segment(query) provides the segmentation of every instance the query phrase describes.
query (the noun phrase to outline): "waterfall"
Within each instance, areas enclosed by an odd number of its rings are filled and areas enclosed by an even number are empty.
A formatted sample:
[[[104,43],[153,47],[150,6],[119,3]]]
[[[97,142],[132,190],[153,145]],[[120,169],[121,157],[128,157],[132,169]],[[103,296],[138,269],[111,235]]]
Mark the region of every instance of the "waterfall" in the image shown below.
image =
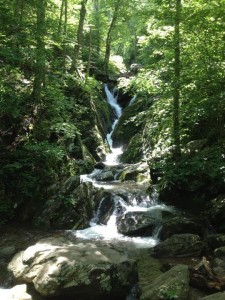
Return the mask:
[[[112,108],[114,113],[114,119],[111,132],[107,136],[107,140],[110,147],[110,152],[103,163],[105,164],[105,168],[100,170],[94,170],[91,174],[81,175],[81,181],[90,181],[96,187],[100,187],[109,191],[110,196],[104,197],[101,201],[94,217],[90,222],[90,228],[75,231],[76,238],[91,240],[104,240],[122,241],[127,243],[131,243],[137,247],[154,247],[158,242],[158,235],[160,231],[162,223],[162,211],[170,212],[172,210],[167,206],[162,204],[158,204],[158,197],[157,190],[153,187],[151,195],[146,194],[144,187],[133,182],[118,182],[117,180],[109,181],[104,181],[98,180],[104,172],[111,172],[117,168],[121,171],[122,166],[119,163],[119,156],[122,152],[122,147],[118,148],[113,147],[112,133],[122,113],[122,109],[117,102],[117,97],[114,90],[112,93],[105,84],[105,92],[107,99],[106,99]],[[119,225],[122,232],[123,226],[130,228],[129,227],[129,222],[133,223],[137,222],[137,227],[142,225],[142,220],[150,219],[153,223],[149,225],[151,233],[151,235],[143,236],[135,236],[124,235],[117,230]],[[131,102],[135,101],[135,96],[131,101]],[[121,227],[121,222],[125,223]],[[126,224],[126,218],[128,219]]]
[[[120,147],[114,148],[113,145],[112,135],[118,121],[122,113],[122,109],[117,102],[117,96],[114,95],[114,93],[111,93],[106,84],[105,86],[105,92],[107,97],[107,101],[110,105],[114,111],[115,115],[115,119],[112,125],[112,129],[110,133],[107,134],[107,140],[110,147],[110,152],[106,157],[106,161],[105,159],[104,163],[109,166],[112,165],[117,165],[118,163],[118,159],[119,155],[121,155],[123,151],[122,152],[122,147]]]

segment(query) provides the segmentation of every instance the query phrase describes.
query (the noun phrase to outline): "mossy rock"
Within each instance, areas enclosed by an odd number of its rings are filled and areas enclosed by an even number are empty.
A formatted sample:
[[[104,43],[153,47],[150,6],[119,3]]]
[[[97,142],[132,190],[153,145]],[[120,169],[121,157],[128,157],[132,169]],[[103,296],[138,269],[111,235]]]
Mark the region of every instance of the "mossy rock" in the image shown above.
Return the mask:
[[[121,162],[126,163],[135,163],[139,162],[142,158],[143,157],[142,146],[142,135],[139,133],[132,137],[127,148],[121,156],[120,159]]]
[[[146,163],[141,162],[133,165],[126,166],[120,174],[119,173],[118,179],[122,181],[129,181],[142,182],[146,182],[150,181],[150,178],[149,169]]]
[[[145,117],[140,114],[148,110],[148,108],[152,105],[152,101],[151,101],[147,98],[138,98],[137,96],[137,100],[131,105],[126,107],[121,117],[120,118],[114,131],[112,137],[114,141],[114,146],[128,145],[133,136],[140,132],[145,121]]]

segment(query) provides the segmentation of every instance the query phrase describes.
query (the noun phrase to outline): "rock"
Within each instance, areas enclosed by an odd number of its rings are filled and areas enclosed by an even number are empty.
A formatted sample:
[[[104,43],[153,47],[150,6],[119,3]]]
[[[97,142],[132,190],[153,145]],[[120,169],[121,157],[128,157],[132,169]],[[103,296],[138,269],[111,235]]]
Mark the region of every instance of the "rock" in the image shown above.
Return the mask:
[[[0,289],[0,299],[5,300],[32,300],[32,297],[28,294],[27,293],[27,288],[26,284],[20,284],[22,285],[17,285],[14,287],[10,289]]]
[[[150,215],[146,212],[142,212],[138,211],[140,212],[128,212],[124,214],[117,217],[117,228],[119,232],[125,235],[138,236],[150,236],[152,233],[154,227],[157,223],[158,222],[157,218],[154,217]]]
[[[62,190],[61,190],[65,195],[69,195],[72,192],[79,186],[80,182],[80,177],[78,176],[73,176],[69,178],[64,182],[64,183],[62,187]]]
[[[83,243],[75,244],[64,238],[49,238],[38,241],[38,243],[17,254],[9,264],[8,268],[13,274],[16,280],[22,282],[33,283],[35,289],[43,296],[49,297],[60,296],[69,298],[72,294],[73,299],[98,299],[105,297],[105,299],[125,299],[127,293],[132,286],[137,283],[138,278],[137,274],[136,263],[128,259],[119,252],[106,245],[100,246],[94,243]]]
[[[15,254],[16,249],[14,245],[11,246],[1,247],[0,248],[0,257],[9,257],[13,255],[14,254]]]
[[[152,208],[154,209],[150,209],[147,211],[129,211],[124,214],[117,216],[117,227],[119,232],[125,235],[140,236],[148,236],[152,235],[153,229],[157,227],[161,224],[164,217],[172,215],[172,213],[161,208]]]
[[[104,194],[104,192],[95,188],[90,182],[83,182],[72,192],[68,195],[63,195],[58,198],[49,199],[41,209],[37,213],[34,218],[36,227],[52,228],[57,229],[81,229],[89,227],[89,222],[94,215],[94,213],[98,206]]]
[[[213,250],[222,246],[225,246],[225,234],[211,234],[207,236],[207,240],[206,241],[210,249]]]
[[[94,178],[98,181],[113,181],[114,179],[114,175],[112,171],[108,170],[105,171],[104,169],[102,172],[98,174],[99,175]]]
[[[221,195],[216,198],[210,201],[209,202],[207,206],[206,210],[204,214],[211,224],[214,231],[220,232],[224,232],[225,228],[225,195]]]
[[[163,220],[163,226],[159,234],[159,239],[164,240],[170,237],[175,234],[182,234],[189,233],[196,234],[202,236],[204,231],[203,227],[200,223],[196,222],[193,220],[181,215],[180,216],[178,215],[173,218],[165,220]]]
[[[105,168],[105,164],[103,162],[99,162],[97,163],[96,163],[94,167],[96,168],[94,169],[104,169]]]
[[[167,272],[161,275],[149,285],[149,289],[142,294],[140,299],[143,300],[151,300],[174,299],[185,300],[188,298],[189,288],[189,275],[188,266],[184,265],[177,265],[171,269]]]
[[[224,300],[225,298],[225,292],[217,292],[219,293],[215,293],[211,295],[198,299],[200,300]]]
[[[124,151],[120,157],[120,161],[124,163],[135,163],[139,162],[143,158],[142,145],[143,139],[142,134],[138,133],[132,137],[128,145],[126,150]]]
[[[149,168],[146,162],[141,162],[136,164],[126,166],[120,174],[119,173],[118,179],[122,181],[126,181],[130,180],[138,182],[146,182],[150,181],[150,177]]]
[[[172,236],[164,241],[155,246],[152,250],[153,250],[152,256],[155,257],[184,257],[195,256],[199,256],[202,250],[203,245],[201,240],[199,236],[194,234],[178,234]]]
[[[97,224],[104,224],[106,225],[109,219],[115,208],[114,202],[113,195],[109,193],[108,195],[107,195],[102,199],[98,209],[97,215],[96,220],[97,218]]]
[[[225,246],[218,248],[214,250],[214,254],[216,258],[223,258],[224,260],[225,256]]]

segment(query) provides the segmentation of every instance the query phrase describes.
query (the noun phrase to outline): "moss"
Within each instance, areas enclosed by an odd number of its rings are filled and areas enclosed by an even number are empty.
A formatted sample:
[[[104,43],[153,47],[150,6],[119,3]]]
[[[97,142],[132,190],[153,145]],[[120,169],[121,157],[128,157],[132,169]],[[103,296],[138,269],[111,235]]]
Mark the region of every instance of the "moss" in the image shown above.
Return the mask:
[[[135,163],[139,162],[142,158],[143,157],[142,146],[142,135],[139,133],[132,137],[126,150],[121,156],[120,158],[121,162],[128,163]]]

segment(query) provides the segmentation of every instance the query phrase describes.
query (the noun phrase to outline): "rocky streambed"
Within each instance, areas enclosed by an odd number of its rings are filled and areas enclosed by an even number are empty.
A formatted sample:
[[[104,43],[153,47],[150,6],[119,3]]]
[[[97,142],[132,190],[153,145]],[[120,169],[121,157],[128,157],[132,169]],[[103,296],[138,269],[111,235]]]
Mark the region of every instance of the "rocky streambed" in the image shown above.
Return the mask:
[[[224,299],[225,279],[225,235],[208,232],[208,228],[204,227],[200,222],[182,213],[178,216],[177,214],[167,221],[161,232],[160,242],[152,248],[138,248],[132,241],[112,240],[97,240],[93,241],[77,238],[72,231],[41,231],[22,228],[16,224],[9,226],[1,226],[0,231],[1,235],[0,248],[0,295],[3,300],[12,299],[23,300],[27,299],[42,300],[51,298],[59,300],[68,299],[121,299],[128,299],[132,300],[139,299],[182,299],[186,300],[205,299]]]

